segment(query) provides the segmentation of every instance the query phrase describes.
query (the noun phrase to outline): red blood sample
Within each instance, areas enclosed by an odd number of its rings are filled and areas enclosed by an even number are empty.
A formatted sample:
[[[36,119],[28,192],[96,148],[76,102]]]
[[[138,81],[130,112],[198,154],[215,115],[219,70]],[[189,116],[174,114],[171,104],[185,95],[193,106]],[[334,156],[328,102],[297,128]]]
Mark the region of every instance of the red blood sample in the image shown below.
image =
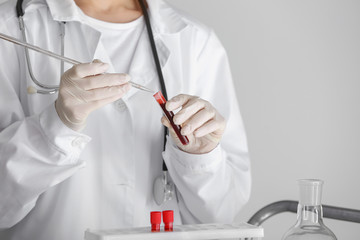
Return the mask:
[[[160,232],[161,216],[161,212],[158,211],[155,211],[151,212],[150,220],[151,222],[151,231],[154,232]]]
[[[189,142],[188,138],[185,136],[181,135],[180,130],[181,132],[181,128],[179,125],[175,125],[173,121],[174,113],[171,111],[167,111],[165,107],[166,101],[161,91],[159,91],[153,95],[156,100],[160,105],[163,111],[163,112],[169,121],[176,134],[183,145],[187,145]]]
[[[163,211],[163,221],[165,225],[164,230],[167,231],[173,231],[173,223],[174,221],[173,210],[166,210],[168,211]]]

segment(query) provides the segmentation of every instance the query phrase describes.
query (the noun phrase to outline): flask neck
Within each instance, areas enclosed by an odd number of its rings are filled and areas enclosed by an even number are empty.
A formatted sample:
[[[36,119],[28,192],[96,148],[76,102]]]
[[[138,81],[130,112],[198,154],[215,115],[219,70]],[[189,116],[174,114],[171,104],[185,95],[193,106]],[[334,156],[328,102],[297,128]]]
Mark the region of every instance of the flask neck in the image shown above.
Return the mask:
[[[313,225],[322,224],[323,212],[321,204],[321,200],[322,190],[323,181],[314,179],[306,179],[298,181],[300,193],[300,197],[298,207],[298,222],[302,224]]]
[[[298,206],[297,215],[297,224],[302,225],[322,225],[323,223],[323,213],[322,206],[320,205],[301,205],[299,202]]]
[[[300,188],[300,195],[298,207],[297,212],[297,221],[295,225],[284,235],[283,240],[307,239],[326,240],[336,240],[335,235],[324,225],[323,220],[323,211],[321,203],[321,196],[323,181],[314,179],[305,179],[301,180],[297,180]]]
[[[299,200],[299,204],[303,206],[316,206],[321,205],[321,201],[322,189],[323,182],[320,180],[316,180],[311,179],[307,180],[300,180],[298,181],[299,187],[299,191],[300,195]]]

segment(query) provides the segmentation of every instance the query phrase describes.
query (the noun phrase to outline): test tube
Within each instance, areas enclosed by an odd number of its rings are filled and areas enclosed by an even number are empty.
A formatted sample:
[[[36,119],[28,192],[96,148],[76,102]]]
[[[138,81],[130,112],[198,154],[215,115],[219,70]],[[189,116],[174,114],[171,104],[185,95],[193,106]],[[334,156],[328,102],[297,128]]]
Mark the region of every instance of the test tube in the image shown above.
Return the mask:
[[[187,145],[189,142],[188,138],[180,133],[181,129],[182,128],[178,125],[175,125],[173,121],[174,113],[171,111],[166,110],[165,106],[166,102],[166,100],[163,95],[161,91],[159,91],[153,95],[156,100],[160,105],[163,111],[163,112],[169,121],[179,139],[183,145]]]
[[[161,212],[157,211],[153,211],[153,213],[152,211],[150,215],[151,227],[151,231],[154,232],[160,232],[161,216]]]
[[[168,211],[163,211],[163,221],[165,225],[164,228],[165,231],[173,231],[173,223],[174,221],[173,210],[166,210]]]

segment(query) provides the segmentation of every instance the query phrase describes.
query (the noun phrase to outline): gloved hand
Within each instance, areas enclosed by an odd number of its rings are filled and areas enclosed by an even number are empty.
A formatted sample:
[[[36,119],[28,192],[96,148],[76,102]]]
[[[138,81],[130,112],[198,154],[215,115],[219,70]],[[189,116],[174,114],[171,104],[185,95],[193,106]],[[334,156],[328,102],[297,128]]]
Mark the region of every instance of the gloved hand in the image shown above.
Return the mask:
[[[70,128],[76,131],[82,130],[85,126],[88,115],[93,111],[107,104],[115,101],[121,98],[132,86],[127,82],[130,80],[130,76],[126,74],[109,74],[104,72],[108,69],[109,65],[98,60],[96,60],[91,63],[79,64],[74,66],[62,75],[60,85],[58,99],[56,100],[55,107],[61,121]]]
[[[173,119],[174,123],[182,127],[181,134],[187,136],[189,140],[189,145],[182,145],[176,134],[165,116],[161,117],[162,124],[169,128],[170,133],[178,147],[183,151],[194,154],[202,154],[210,152],[217,146],[221,139],[226,127],[226,121],[210,103],[202,99],[195,96],[180,94],[169,100],[166,104],[166,109],[169,111],[173,111],[181,107],[180,111],[176,113]]]

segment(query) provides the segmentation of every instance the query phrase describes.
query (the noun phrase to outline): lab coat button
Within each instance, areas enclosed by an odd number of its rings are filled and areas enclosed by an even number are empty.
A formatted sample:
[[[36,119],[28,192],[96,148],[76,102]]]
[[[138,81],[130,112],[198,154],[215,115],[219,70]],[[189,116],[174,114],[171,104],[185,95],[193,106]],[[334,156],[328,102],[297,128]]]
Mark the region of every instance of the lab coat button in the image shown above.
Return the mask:
[[[115,102],[115,106],[118,111],[125,111],[126,109],[126,105],[124,101],[120,99]]]
[[[86,142],[84,138],[82,137],[78,137],[74,139],[71,144],[72,144],[73,147],[80,147],[80,148],[84,147],[84,146]]]

